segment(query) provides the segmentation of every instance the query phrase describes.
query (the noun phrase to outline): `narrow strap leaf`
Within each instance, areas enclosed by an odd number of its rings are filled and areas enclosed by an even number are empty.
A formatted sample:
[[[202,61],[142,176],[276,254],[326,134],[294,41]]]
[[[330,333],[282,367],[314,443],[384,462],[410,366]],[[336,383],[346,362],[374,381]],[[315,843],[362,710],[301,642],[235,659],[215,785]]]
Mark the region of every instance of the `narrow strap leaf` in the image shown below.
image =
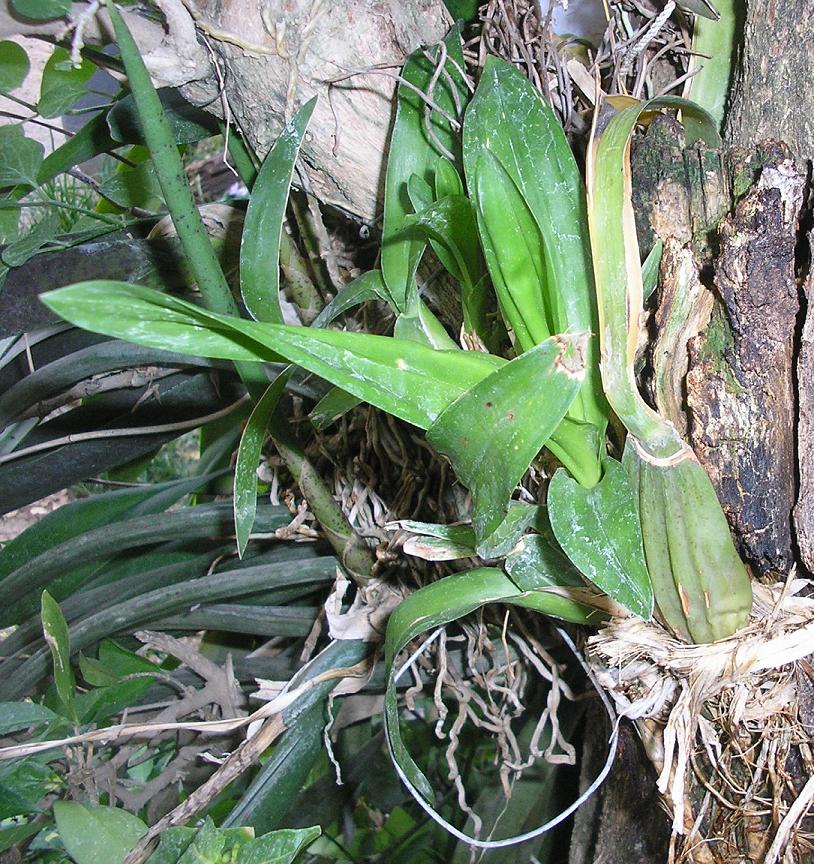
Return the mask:
[[[196,206],[173,135],[159,99],[135,42],[115,5],[110,2],[107,7],[113,24],[116,37],[141,122],[144,138],[150,152],[164,197],[189,264],[202,295],[210,308],[223,314],[237,314],[237,308]]]
[[[267,428],[270,420],[284,392],[291,371],[291,366],[278,375],[254,407],[249,417],[240,441],[235,466],[233,503],[238,553],[242,559],[255,519],[257,504],[257,488],[256,473]]]
[[[283,323],[279,294],[279,248],[289,190],[296,160],[309,122],[316,104],[315,96],[299,110],[280,135],[264,161],[254,182],[245,220],[240,251],[240,283],[243,300],[249,312],[255,320]]]

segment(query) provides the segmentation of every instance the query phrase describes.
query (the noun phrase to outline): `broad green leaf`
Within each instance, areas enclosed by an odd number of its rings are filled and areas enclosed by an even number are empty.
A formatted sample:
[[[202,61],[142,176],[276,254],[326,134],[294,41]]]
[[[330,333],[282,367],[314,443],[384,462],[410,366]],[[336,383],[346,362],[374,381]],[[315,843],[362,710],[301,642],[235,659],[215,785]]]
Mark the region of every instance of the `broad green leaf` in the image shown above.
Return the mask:
[[[418,211],[415,215],[407,218],[407,224],[416,226],[431,242],[438,258],[450,274],[461,283],[464,290],[470,290],[481,279],[483,272],[478,241],[478,236],[474,213],[470,201],[462,195],[443,197]]]
[[[46,156],[39,168],[37,179],[41,185],[75,166],[105,152],[115,149],[119,145],[109,135],[104,113],[95,116],[62,144]]]
[[[5,828],[0,828],[0,852],[4,852],[19,844],[43,830],[43,826],[41,822],[32,820],[33,821],[14,824]]]
[[[239,851],[235,860],[235,864],[292,864],[298,854],[322,834],[319,826],[309,828],[293,829],[282,829],[274,831],[240,845]]]
[[[0,735],[7,735],[42,723],[55,721],[59,719],[57,715],[45,706],[26,701],[19,702],[6,702],[0,703]]]
[[[158,667],[148,659],[124,648],[112,640],[104,639],[99,646],[99,660],[111,674],[121,677],[135,674],[154,673]]]
[[[279,248],[291,180],[301,144],[316,103],[316,96],[301,108],[282,132],[264,161],[254,183],[246,214],[241,242],[240,263],[240,275],[241,293],[247,309],[255,320],[282,324],[283,320],[279,297]]]
[[[281,352],[289,361],[298,364],[364,400],[421,428],[427,428],[453,400],[506,361],[477,352],[437,351],[413,342],[366,334],[331,331],[247,321],[211,313],[176,298],[126,283],[99,281],[79,284],[41,295],[47,306],[78,326],[150,346],[231,360],[275,361]]]
[[[549,285],[543,238],[532,213],[512,178],[489,150],[483,150],[469,178],[477,214],[477,222],[483,251],[504,321],[513,333],[520,351],[527,351],[556,332],[561,332],[559,316],[550,303],[556,299],[554,286]]]
[[[605,475],[591,490],[583,488],[561,468],[550,481],[548,493],[548,514],[555,537],[566,554],[587,579],[631,612],[647,620],[653,615],[653,594],[644,555],[642,536],[634,494],[622,463],[609,459],[604,463]]]
[[[43,160],[43,146],[38,142],[26,137],[20,124],[0,125],[0,188],[6,188],[21,185],[35,187],[38,183],[37,177],[39,168]]]
[[[381,260],[382,273],[395,312],[407,311],[415,297],[415,274],[425,245],[422,239],[405,235],[403,231],[407,217],[411,212],[407,183],[414,174],[428,182],[441,152],[428,134],[425,119],[425,104],[416,92],[400,83],[397,92],[396,116],[391,138],[385,181],[384,215]],[[451,90],[450,79],[455,89],[459,105],[466,100],[467,91],[458,71],[449,62],[446,67],[449,77],[442,75],[434,88],[433,99],[450,117],[456,114],[456,101]],[[409,56],[402,71],[403,78],[424,93],[428,89],[435,67],[421,49]],[[448,121],[434,110],[428,119],[434,136],[448,151],[455,153],[460,147]],[[454,28],[445,41],[449,55],[463,68],[459,29]]]
[[[69,719],[76,719],[75,702],[75,684],[70,662],[71,647],[67,624],[58,603],[51,596],[47,591],[43,591],[41,598],[41,616],[44,637],[52,656],[55,686],[60,700]]]
[[[149,858],[147,864],[178,864],[184,854],[192,845],[195,839],[200,833],[202,829],[191,827],[172,827],[161,832],[157,849]],[[219,833],[224,839],[224,854],[228,855],[227,861],[232,864],[231,851],[235,847],[239,848],[249,841],[254,840],[254,832],[249,828],[236,828],[220,829]],[[206,830],[211,836],[211,829]],[[195,864],[201,864],[200,860]]]
[[[167,121],[169,132],[175,143],[193,143],[216,134],[218,127],[214,117],[190,103],[174,88],[160,88],[157,93]],[[129,94],[118,101],[102,118],[113,141],[119,144],[146,144],[144,135],[133,95]]]
[[[430,802],[434,802],[434,792],[429,782],[407,751],[400,733],[394,664],[401,651],[420,634],[458,619],[489,603],[502,602],[518,605],[546,614],[552,609],[554,615],[567,610],[563,608],[562,598],[553,593],[539,592],[523,592],[500,570],[493,568],[479,568],[449,576],[428,585],[408,596],[391,614],[387,627],[385,645],[386,690],[384,714],[386,735],[392,758],[419,793]],[[577,613],[567,619],[585,624],[591,611],[572,603]]]
[[[8,40],[2,40],[0,44],[0,93],[7,93],[14,90],[22,84],[28,73],[30,65],[26,51],[18,43]]]
[[[59,836],[71,858],[78,864],[120,864],[134,845],[147,832],[147,827],[141,819],[121,809],[98,805],[86,805],[71,801],[56,801],[54,805],[54,815]]]
[[[436,163],[434,180],[435,200],[441,200],[450,196],[458,196],[465,195],[464,185],[460,175],[452,162],[447,157],[441,156]]]
[[[482,153],[488,149],[516,184],[536,222],[543,239],[551,308],[556,311],[553,333],[597,332],[597,325],[583,183],[574,156],[559,122],[538,91],[525,76],[507,62],[490,55],[487,60],[478,88],[466,112],[463,141],[463,156],[467,182],[472,183]],[[598,348],[593,338],[588,345],[586,359],[587,376],[571,414],[575,419],[586,420],[601,429],[605,428],[607,414],[598,373]]]
[[[556,586],[585,587],[584,580],[565,554],[550,540],[542,535],[534,533],[524,535],[515,548],[506,558],[504,566],[511,579],[521,590],[528,591]]]
[[[234,480],[234,513],[238,553],[241,558],[244,554],[255,519],[257,504],[257,470],[264,440],[269,422],[284,392],[289,376],[288,372],[283,372],[278,376],[255,405],[242,434],[236,460]]]
[[[17,267],[22,265],[45,245],[53,240],[60,231],[60,225],[59,218],[55,210],[48,211],[20,237],[5,247],[0,254],[3,262],[10,267]]]
[[[473,502],[472,521],[479,543],[485,542],[504,520],[512,493],[534,458],[562,419],[574,399],[584,375],[581,352],[586,339],[584,335],[573,337],[563,336],[549,339],[509,363],[471,388],[440,415],[428,431],[428,439],[438,451],[450,459],[457,477],[471,491]]]
[[[83,58],[79,66],[74,67],[68,50],[57,46],[44,67],[39,101],[37,106],[39,114],[46,118],[58,117],[66,112],[79,98],[87,93],[88,83],[96,69],[95,63]]]
[[[70,11],[71,5],[70,0],[11,0],[11,4],[16,11],[24,17],[36,20],[45,20],[62,17]]]
[[[95,687],[86,692],[78,694],[75,703],[79,723],[83,725],[90,724],[100,725],[110,718],[119,715],[129,707],[139,703],[142,697],[154,683],[150,678],[141,677],[123,680],[119,682],[100,687]]]
[[[524,502],[510,501],[505,518],[495,531],[477,546],[478,553],[481,557],[497,559],[504,557],[514,549],[521,537],[528,528],[539,521],[540,515],[540,507]]]
[[[415,305],[410,313],[399,314],[395,324],[393,334],[397,339],[413,341],[437,350],[453,351],[460,350],[458,345],[453,341],[440,321],[423,301],[419,300]]]
[[[163,200],[160,185],[152,162],[148,160],[140,163],[133,167],[125,166],[115,172],[100,185],[102,193],[120,207],[127,209],[137,207],[147,210],[157,211],[163,207]]]
[[[444,0],[444,4],[455,21],[463,21],[467,23],[473,23],[477,18],[479,5],[478,0]]]
[[[220,864],[221,858],[221,853],[224,849],[226,842],[226,836],[216,828],[211,818],[207,817],[203,825],[198,831],[190,844],[178,860],[177,864]]]
[[[0,763],[0,820],[27,814],[37,814],[41,812],[40,802],[47,796],[61,787],[60,777],[47,765],[42,757],[28,757]]]
[[[314,407],[308,415],[310,421],[316,430],[322,430],[328,427],[354,408],[361,404],[362,400],[338,387],[333,387]]]
[[[336,296],[327,304],[311,325],[318,328],[325,327],[345,312],[365,302],[373,300],[387,300],[387,292],[380,270],[371,270],[356,278],[342,288]]]

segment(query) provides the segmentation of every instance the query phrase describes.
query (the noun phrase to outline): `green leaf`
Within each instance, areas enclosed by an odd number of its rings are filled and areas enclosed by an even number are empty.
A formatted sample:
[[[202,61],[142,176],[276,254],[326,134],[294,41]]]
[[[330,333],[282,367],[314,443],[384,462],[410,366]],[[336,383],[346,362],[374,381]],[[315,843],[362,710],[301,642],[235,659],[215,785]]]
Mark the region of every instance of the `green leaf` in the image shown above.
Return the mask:
[[[234,513],[238,554],[243,557],[255,519],[257,504],[257,470],[267,427],[285,389],[290,374],[286,371],[277,376],[254,407],[242,434],[236,460],[234,480]]]
[[[541,534],[527,534],[521,538],[515,549],[505,558],[505,568],[511,579],[521,590],[528,591],[549,587],[564,586],[584,588],[585,584],[579,573],[567,557],[556,544]]]
[[[387,292],[380,270],[371,270],[356,278],[342,288],[334,298],[324,308],[313,322],[312,327],[322,328],[326,326],[349,309],[372,300],[387,300]]]
[[[4,852],[19,844],[43,830],[43,825],[40,821],[33,821],[25,823],[14,824],[8,827],[0,828],[0,852]]]
[[[116,6],[111,4],[107,7],[140,119],[144,137],[181,245],[205,304],[219,312],[237,315],[237,307],[197,208],[172,131],[157,93],[136,44]]]
[[[658,285],[660,267],[663,250],[663,241],[659,238],[654,244],[642,265],[643,300],[647,300],[656,289]]]
[[[213,116],[188,102],[175,88],[162,88],[157,91],[160,104],[166,117],[169,133],[175,143],[193,143],[217,134],[218,130],[217,122]],[[142,144],[146,143],[134,96],[130,94],[117,101],[102,119],[113,141],[119,144]]]
[[[428,182],[441,152],[426,132],[424,102],[416,92],[400,83],[397,92],[397,106],[386,171],[381,262],[383,277],[391,299],[391,304],[398,313],[406,311],[415,298],[415,274],[425,246],[423,239],[403,234],[406,219],[412,211],[407,186],[412,174]],[[433,90],[433,99],[449,115],[454,115],[456,110],[450,83],[451,79],[459,104],[465,102],[467,91],[458,71],[449,62],[446,67],[450,77],[441,76]],[[402,71],[403,78],[422,92],[428,90],[435,67],[419,49],[409,57]],[[446,149],[454,153],[460,148],[448,121],[434,111],[429,119],[433,133]],[[463,69],[463,61],[459,31],[454,27],[445,41],[449,55]]]
[[[137,207],[147,210],[158,211],[163,207],[163,200],[160,185],[152,162],[148,160],[140,163],[133,167],[125,166],[115,172],[101,184],[101,193],[119,206],[126,209]]]
[[[410,313],[399,314],[394,327],[393,334],[398,339],[413,341],[430,347],[437,350],[459,350],[458,345],[453,341],[440,321],[423,301],[418,300]]]
[[[440,199],[430,204],[407,219],[407,225],[414,225],[424,233],[431,242],[434,250],[447,271],[469,291],[481,278],[483,274],[474,212],[470,201],[462,195],[452,195]]]
[[[57,715],[45,706],[26,701],[19,702],[0,702],[0,735],[7,735],[42,723],[55,721],[59,719]]]
[[[316,104],[315,96],[299,110],[280,135],[264,161],[254,183],[245,219],[240,251],[240,275],[241,293],[247,309],[256,320],[282,324],[283,320],[279,297],[279,253],[280,241],[293,171],[306,130]]]
[[[493,533],[484,541],[478,544],[477,549],[479,556],[486,558],[503,558],[514,548],[527,528],[539,521],[541,508],[524,502],[510,501],[507,513],[503,521]]]
[[[16,11],[22,16],[36,20],[45,20],[62,17],[70,11],[71,5],[70,0],[11,0],[11,4]]]
[[[29,757],[9,762],[0,763],[0,820],[27,814],[37,814],[41,812],[40,802],[48,795],[61,787],[60,777],[51,770],[42,757]]]
[[[14,90],[22,84],[28,73],[30,65],[26,51],[18,43],[8,40],[2,40],[0,44],[0,93],[7,93]]]
[[[591,490],[583,488],[561,468],[550,481],[548,493],[548,510],[551,526],[558,542],[570,559],[587,579],[627,609],[646,620],[651,618],[653,610],[653,595],[644,555],[641,529],[633,491],[623,465],[609,458],[604,464],[605,475]]]
[[[60,231],[60,222],[56,211],[48,211],[19,238],[5,247],[0,254],[3,262],[10,267],[17,267],[22,265],[45,245],[52,241]]]
[[[525,76],[507,62],[490,55],[486,62],[479,86],[466,112],[463,141],[463,156],[467,181],[470,185],[476,176],[481,155],[488,150],[513,180],[532,214],[543,239],[549,296],[547,304],[554,314],[552,333],[598,332],[583,183],[572,150],[556,117],[539,92]],[[575,419],[588,421],[604,431],[607,420],[607,411],[598,374],[598,347],[591,338],[586,353],[587,377],[570,415]]]
[[[59,605],[47,591],[43,591],[41,598],[41,615],[44,637],[52,657],[54,673],[54,680],[57,693],[69,719],[76,720],[75,699],[75,685],[73,673],[70,664],[70,642],[67,624]]]
[[[43,160],[43,146],[38,142],[28,138],[24,135],[21,124],[0,126],[0,188],[6,188],[21,185],[36,187],[38,183],[37,176],[38,170]]]
[[[452,162],[447,158],[442,156],[438,160],[435,167],[434,188],[435,186],[435,200],[441,200],[450,196],[458,196],[465,195],[464,185],[460,175]]]
[[[512,493],[534,458],[562,419],[575,397],[584,375],[581,352],[585,342],[585,336],[563,336],[550,339],[512,361],[471,388],[440,415],[428,431],[428,439],[438,451],[450,459],[457,477],[471,491],[473,502],[472,521],[479,543],[483,543],[503,523]]]
[[[129,851],[147,830],[147,826],[138,817],[118,808],[96,805],[86,805],[70,801],[58,801],[53,804],[57,830],[67,852],[77,864],[121,864]]]
[[[203,825],[194,837],[192,842],[178,860],[177,864],[220,864],[220,856],[226,844],[225,834],[216,828],[210,817],[206,817]]]
[[[178,864],[185,852],[192,846],[193,842],[203,829],[188,827],[174,827],[162,831],[159,838],[159,845],[157,849],[149,858],[147,864]],[[228,855],[235,847],[239,848],[247,842],[253,839],[253,831],[249,828],[230,828],[222,829],[217,833],[224,838],[224,852]],[[195,864],[201,864],[209,859],[199,859]],[[211,837],[211,827],[205,826],[207,832]],[[233,860],[230,856],[227,861],[233,864]],[[215,863],[222,864],[222,860]]]
[[[559,316],[552,304],[553,286],[549,283],[543,238],[532,213],[512,178],[489,150],[483,150],[470,179],[477,213],[477,222],[483,251],[504,321],[513,333],[520,352],[529,350],[556,332],[561,332]]]
[[[444,0],[444,4],[455,21],[461,20],[467,23],[474,22],[477,18],[479,5],[478,0]]]
[[[731,80],[734,73],[738,16],[736,0],[717,0],[720,16],[717,20],[706,17],[696,17],[693,23],[693,34],[691,68],[695,73],[690,80],[689,99],[709,112],[719,132],[723,130],[723,123]],[[685,119],[688,146],[704,137],[703,131],[691,115]]]
[[[453,400],[506,361],[480,352],[436,351],[413,342],[372,335],[252,322],[211,313],[184,301],[142,287],[123,283],[99,281],[79,284],[41,295],[41,300],[59,315],[82,327],[154,347],[232,360],[276,361],[282,352],[288,361],[296,363],[379,408],[426,429]]]
[[[308,415],[310,421],[316,430],[321,430],[325,429],[354,408],[361,404],[362,400],[338,387],[333,387],[328,392],[314,407]]]
[[[50,118],[57,117],[65,113],[79,98],[87,93],[87,86],[97,67],[90,61],[83,58],[78,68],[73,65],[69,50],[57,46],[44,66],[38,110],[41,117]]]
[[[38,184],[43,184],[69,169],[98,155],[114,149],[118,144],[109,136],[105,115],[99,114],[91,119],[71,137],[45,157],[40,166],[37,175]]]
[[[310,828],[292,829],[283,829],[274,831],[240,845],[235,864],[291,864],[300,852],[312,843],[322,832],[318,825]]]

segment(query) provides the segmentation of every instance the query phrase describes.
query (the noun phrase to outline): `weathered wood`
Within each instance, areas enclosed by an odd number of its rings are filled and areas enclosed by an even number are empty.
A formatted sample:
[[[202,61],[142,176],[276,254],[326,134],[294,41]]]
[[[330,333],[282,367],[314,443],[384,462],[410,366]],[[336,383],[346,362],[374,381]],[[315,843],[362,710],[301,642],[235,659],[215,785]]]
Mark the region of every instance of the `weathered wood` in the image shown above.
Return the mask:
[[[761,572],[786,573],[792,564],[791,516],[795,495],[794,434],[795,400],[793,373],[794,334],[800,305],[795,277],[795,251],[798,221],[806,180],[789,159],[763,169],[758,184],[750,190],[722,226],[713,284],[725,310],[702,343],[696,343],[687,380],[691,440],[697,454],[708,470],[747,559]]]
[[[451,21],[441,0],[412,0],[408,4],[392,0],[348,0],[342,3],[315,3],[311,0],[291,0],[285,3],[236,0],[208,0],[200,3],[197,25],[213,50],[231,115],[257,153],[264,156],[295,109],[316,94],[319,98],[301,151],[308,168],[308,180],[315,195],[322,201],[371,222],[380,214],[383,177],[393,106],[394,78],[407,55],[422,45],[430,45],[445,37]],[[331,85],[332,79],[373,66],[387,67]],[[207,96],[211,109],[220,107],[216,89]],[[197,84],[193,81],[183,92],[195,96]],[[251,50],[252,45],[262,48],[264,53]]]
[[[801,336],[797,368],[798,397],[799,401],[798,434],[797,438],[800,494],[794,513],[794,523],[800,558],[810,573],[814,573],[814,279],[810,273],[804,287],[808,303],[807,314]]]

